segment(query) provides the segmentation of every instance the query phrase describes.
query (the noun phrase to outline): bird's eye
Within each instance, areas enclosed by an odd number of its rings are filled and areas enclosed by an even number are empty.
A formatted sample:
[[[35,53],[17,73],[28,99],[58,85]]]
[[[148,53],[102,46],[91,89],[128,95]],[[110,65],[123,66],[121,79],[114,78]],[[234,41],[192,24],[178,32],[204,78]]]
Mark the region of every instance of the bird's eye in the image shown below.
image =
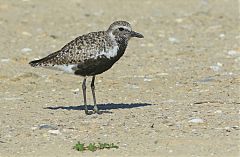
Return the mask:
[[[119,31],[123,31],[125,29],[121,27],[120,26]]]

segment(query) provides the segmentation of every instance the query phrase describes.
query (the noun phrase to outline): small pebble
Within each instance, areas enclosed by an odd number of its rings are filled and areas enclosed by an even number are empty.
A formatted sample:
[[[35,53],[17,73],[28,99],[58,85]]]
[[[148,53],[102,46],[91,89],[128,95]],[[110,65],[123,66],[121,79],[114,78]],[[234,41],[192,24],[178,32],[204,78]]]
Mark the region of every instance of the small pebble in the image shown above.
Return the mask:
[[[49,130],[48,133],[56,135],[60,135],[62,133],[58,130]]]
[[[179,40],[177,38],[173,37],[169,37],[168,39],[172,44],[179,43]]]
[[[216,66],[210,66],[210,67],[213,71],[218,72],[220,69],[220,67]]]
[[[224,38],[225,36],[225,34],[220,34],[219,36],[220,38]]]
[[[39,128],[37,127],[31,127],[31,130],[35,130]]]
[[[236,130],[240,130],[239,126],[232,126],[232,128]]]
[[[167,73],[159,73],[156,75],[161,76],[167,76],[169,74]]]
[[[231,50],[227,52],[229,56],[235,56],[240,52],[233,50]]]
[[[25,52],[31,52],[33,50],[30,48],[24,48],[20,50],[22,51],[21,52],[27,53]]]
[[[183,19],[181,18],[177,18],[175,21],[178,23],[182,23],[183,21]]]
[[[217,66],[222,67],[223,65],[223,64],[218,62],[217,65]]]
[[[145,83],[146,82],[149,82],[153,80],[149,78],[144,78]]]
[[[229,130],[231,128],[228,126],[223,129]]]
[[[217,110],[213,113],[222,113],[222,111],[221,110]]]
[[[32,36],[32,34],[28,32],[22,32],[22,35],[28,36]]]
[[[81,89],[77,88],[70,91],[75,92],[81,91],[79,90]]]
[[[204,122],[203,119],[197,118],[195,118],[190,120],[187,122],[194,123],[203,123]]]
[[[224,128],[227,132],[231,132],[231,128],[228,126]]]
[[[223,66],[221,62],[220,64],[219,61],[216,65],[210,66],[211,69],[215,72],[216,72],[220,71],[222,66]]]
[[[1,59],[1,62],[9,62],[11,60],[9,59]]]
[[[215,79],[211,77],[206,77],[202,79],[197,82],[205,83],[208,82],[215,81]]]
[[[57,127],[51,125],[45,124],[40,124],[39,127],[39,129],[52,129],[57,130]]]

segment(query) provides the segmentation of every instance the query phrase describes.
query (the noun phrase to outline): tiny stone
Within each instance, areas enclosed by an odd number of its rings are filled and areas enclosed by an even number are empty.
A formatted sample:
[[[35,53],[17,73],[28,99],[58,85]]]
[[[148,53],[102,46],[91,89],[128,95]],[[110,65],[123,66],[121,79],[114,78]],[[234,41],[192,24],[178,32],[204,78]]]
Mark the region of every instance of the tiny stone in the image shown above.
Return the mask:
[[[219,36],[220,38],[224,38],[225,36],[225,34],[220,34]]]
[[[228,55],[232,56],[236,56],[238,53],[238,51],[233,50],[229,50],[231,51],[228,51]]]
[[[217,65],[217,66],[222,67],[223,65],[223,64],[218,62]]]
[[[236,130],[240,130],[239,126],[232,126],[232,128]]]
[[[165,76],[169,74],[167,73],[160,73],[156,75],[160,76]]]
[[[31,127],[31,130],[35,130],[39,127]]]
[[[230,130],[230,127],[228,126],[223,129],[227,130]]]
[[[222,113],[222,111],[221,110],[217,110],[213,113]]]
[[[24,48],[20,50],[22,51],[21,52],[27,53],[25,52],[31,52],[33,50],[29,48]]]
[[[194,123],[203,123],[204,122],[203,119],[197,118],[195,118],[190,120],[187,122]]]
[[[103,124],[101,125],[103,126],[109,126],[109,123],[105,123]]]
[[[79,88],[71,90],[73,92],[78,92],[79,90]]]
[[[179,40],[174,37],[169,37],[168,39],[171,43],[176,44],[174,43],[179,43]]]
[[[40,131],[42,129],[52,129],[57,130],[57,127],[46,124],[40,124],[39,127]]]
[[[210,66],[210,68],[215,72],[217,72],[221,69],[220,66],[216,65]]]
[[[204,78],[198,81],[199,82],[205,83],[208,82],[214,81],[214,79],[210,77],[205,77],[207,78]]]
[[[50,35],[51,38],[56,39],[58,37],[55,35]]]
[[[22,35],[28,36],[32,36],[32,34],[28,32],[22,32]]]
[[[50,130],[47,132],[51,134],[58,135],[62,133],[58,130]]]
[[[1,59],[1,62],[9,62],[10,59]]]
[[[144,78],[145,83],[146,81],[149,82],[153,80],[149,78],[148,78]]]
[[[178,18],[175,20],[178,24],[179,23],[183,22],[183,19],[182,18]]]

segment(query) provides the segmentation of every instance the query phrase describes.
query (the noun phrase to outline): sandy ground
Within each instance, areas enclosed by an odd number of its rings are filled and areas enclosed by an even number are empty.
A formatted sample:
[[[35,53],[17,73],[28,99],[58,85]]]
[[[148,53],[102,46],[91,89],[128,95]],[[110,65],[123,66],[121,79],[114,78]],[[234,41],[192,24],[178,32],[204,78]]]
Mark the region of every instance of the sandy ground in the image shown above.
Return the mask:
[[[107,0],[103,1],[67,0],[56,1],[52,0],[0,0],[0,135],[0,157],[12,156],[23,157],[57,156],[59,157],[74,156],[160,156],[205,157],[209,156],[220,157],[238,156],[240,147],[239,140],[239,118],[240,114],[239,103],[240,64],[239,5],[236,0],[185,0],[179,1],[173,0],[117,1]],[[97,77],[96,90],[98,103],[104,114],[86,116],[82,107],[83,103],[81,87],[82,78],[59,72],[40,68],[36,69],[29,66],[28,62],[35,58],[42,57],[61,48],[66,43],[78,36],[91,31],[106,30],[112,22],[120,19],[126,20],[130,22],[135,30],[144,34],[145,39],[132,39],[124,56],[114,65],[112,69]],[[78,152],[72,149],[73,145],[79,141],[84,143],[99,142],[116,143],[121,148],[92,152]],[[88,103],[93,104],[90,89],[88,87]]]

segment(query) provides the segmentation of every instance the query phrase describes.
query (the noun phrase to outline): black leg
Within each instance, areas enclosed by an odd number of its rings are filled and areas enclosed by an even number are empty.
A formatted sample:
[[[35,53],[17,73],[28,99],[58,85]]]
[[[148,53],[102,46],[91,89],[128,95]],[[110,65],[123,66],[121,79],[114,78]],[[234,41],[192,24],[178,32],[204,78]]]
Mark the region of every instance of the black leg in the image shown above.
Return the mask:
[[[86,93],[86,78],[85,76],[82,84],[82,88],[84,100],[85,112],[87,114],[89,114],[87,106]]]
[[[94,108],[93,109],[95,113],[99,113],[99,112],[96,102],[95,89],[94,80],[95,82],[95,76],[92,77],[91,87],[93,98],[94,104]]]

